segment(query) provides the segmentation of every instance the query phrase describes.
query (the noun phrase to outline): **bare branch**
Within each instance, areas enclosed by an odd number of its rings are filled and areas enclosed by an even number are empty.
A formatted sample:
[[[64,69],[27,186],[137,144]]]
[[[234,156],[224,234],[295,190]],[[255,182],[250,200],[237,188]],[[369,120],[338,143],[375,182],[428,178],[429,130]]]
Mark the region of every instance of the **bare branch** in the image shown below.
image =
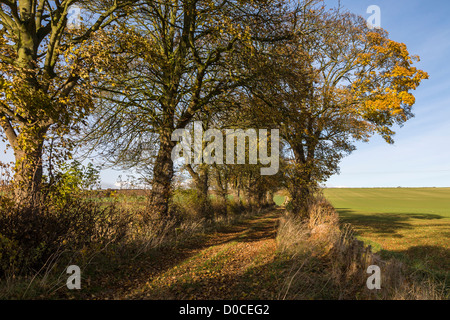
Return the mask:
[[[3,114],[0,111],[0,125],[4,131],[7,138],[9,142],[14,149],[16,149],[17,145],[17,135],[11,124],[10,120]],[[1,109],[1,104],[0,107]]]

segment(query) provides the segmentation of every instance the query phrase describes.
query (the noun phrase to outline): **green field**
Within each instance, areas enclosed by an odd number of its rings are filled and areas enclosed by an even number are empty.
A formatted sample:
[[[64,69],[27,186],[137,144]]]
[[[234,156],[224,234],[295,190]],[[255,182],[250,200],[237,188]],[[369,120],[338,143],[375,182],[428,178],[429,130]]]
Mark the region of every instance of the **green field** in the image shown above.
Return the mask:
[[[344,189],[325,189],[324,194],[338,211],[343,221],[352,224],[360,239],[371,245],[377,251],[386,256],[394,256],[406,262],[417,270],[433,273],[446,278],[450,269],[450,252],[449,248],[450,230],[450,188],[348,188]]]

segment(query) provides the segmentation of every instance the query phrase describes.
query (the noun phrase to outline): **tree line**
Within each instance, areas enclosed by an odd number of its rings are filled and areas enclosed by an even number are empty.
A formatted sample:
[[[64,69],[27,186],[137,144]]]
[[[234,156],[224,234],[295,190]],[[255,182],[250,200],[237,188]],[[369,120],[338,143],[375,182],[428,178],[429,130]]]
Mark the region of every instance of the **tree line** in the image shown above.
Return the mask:
[[[136,1],[124,0],[0,0],[0,135],[14,151],[14,201],[24,207],[35,207],[41,200],[43,187],[52,180],[52,168],[72,157],[80,147],[116,166],[132,168],[145,174],[151,182],[148,211],[163,218],[170,215],[169,207],[175,172],[186,169],[201,197],[203,216],[210,217],[208,190],[212,188],[224,202],[232,191],[242,192],[253,206],[270,203],[276,189],[285,188],[290,192],[292,211],[298,215],[305,215],[305,206],[319,184],[337,172],[340,160],[354,150],[356,141],[368,141],[371,136],[379,134],[389,143],[393,143],[394,127],[403,124],[413,116],[412,109],[416,99],[412,93],[428,75],[413,65],[420,59],[410,54],[405,44],[390,40],[386,30],[368,28],[366,20],[339,7],[331,9],[318,0],[140,0]],[[196,120],[206,129],[260,128],[280,130],[280,172],[270,176],[260,175],[260,165],[192,164],[184,163],[180,169],[171,156],[177,142],[172,140],[173,131],[191,126]],[[75,4],[81,8],[81,22],[75,29],[69,25],[70,11]]]

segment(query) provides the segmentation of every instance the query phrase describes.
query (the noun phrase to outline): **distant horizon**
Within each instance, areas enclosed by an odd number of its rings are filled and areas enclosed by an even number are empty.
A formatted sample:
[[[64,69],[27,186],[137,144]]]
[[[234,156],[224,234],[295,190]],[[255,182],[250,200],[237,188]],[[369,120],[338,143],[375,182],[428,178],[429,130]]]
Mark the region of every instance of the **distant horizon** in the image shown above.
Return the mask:
[[[362,187],[336,186],[332,186],[328,187],[326,186],[321,188],[328,189],[395,189],[399,188],[410,189],[428,189],[439,188],[441,189],[450,188],[450,186],[444,187],[433,187],[435,186],[428,187],[416,186],[418,187],[413,186],[407,187],[400,186],[394,187],[390,186],[380,187]]]
[[[450,188],[450,186],[446,187],[404,187],[400,186],[396,187],[346,187],[348,186],[340,187],[332,187],[322,186],[321,189],[443,189]],[[152,188],[126,188],[114,187],[116,188],[108,187],[100,187],[102,188],[96,190],[145,190],[149,190]]]

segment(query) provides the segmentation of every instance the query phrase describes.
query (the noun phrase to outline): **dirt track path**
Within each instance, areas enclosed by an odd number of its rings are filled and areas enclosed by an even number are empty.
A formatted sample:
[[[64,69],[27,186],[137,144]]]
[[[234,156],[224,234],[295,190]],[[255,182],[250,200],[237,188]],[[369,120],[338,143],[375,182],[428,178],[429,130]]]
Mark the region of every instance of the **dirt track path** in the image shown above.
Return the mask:
[[[279,217],[279,211],[274,210],[249,219],[215,233],[206,235],[174,253],[162,253],[160,257],[148,265],[146,269],[151,271],[147,273],[140,271],[144,276],[120,293],[120,298],[116,293],[114,298],[127,299],[272,299],[276,297],[278,266],[275,260],[277,222]]]

